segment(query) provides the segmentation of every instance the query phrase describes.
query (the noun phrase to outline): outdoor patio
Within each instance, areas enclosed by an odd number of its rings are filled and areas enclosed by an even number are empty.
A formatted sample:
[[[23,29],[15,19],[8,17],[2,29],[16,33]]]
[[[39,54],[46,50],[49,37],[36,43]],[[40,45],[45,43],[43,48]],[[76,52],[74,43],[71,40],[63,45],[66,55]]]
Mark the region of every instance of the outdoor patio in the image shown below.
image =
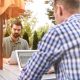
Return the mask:
[[[11,65],[7,64],[4,62],[3,66],[3,70],[0,70],[0,80],[18,80],[18,75],[19,77],[20,71],[18,65]],[[52,74],[47,74],[43,76],[42,80],[55,80],[55,74],[54,73]]]

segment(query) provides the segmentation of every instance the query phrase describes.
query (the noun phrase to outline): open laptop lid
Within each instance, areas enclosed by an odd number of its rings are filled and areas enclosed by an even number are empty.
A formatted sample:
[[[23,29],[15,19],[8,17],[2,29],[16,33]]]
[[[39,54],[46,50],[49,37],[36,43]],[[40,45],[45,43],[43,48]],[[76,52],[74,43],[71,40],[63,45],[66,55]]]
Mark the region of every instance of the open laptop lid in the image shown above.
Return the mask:
[[[19,69],[22,70],[22,69],[25,65],[30,57],[31,57],[32,53],[39,51],[37,50],[15,50],[18,63]]]
[[[19,68],[20,70],[21,71],[23,67],[24,67],[28,60],[32,55],[34,52],[38,52],[38,50],[17,50],[15,51],[16,53],[17,59]],[[55,74],[53,73],[51,74],[44,74],[41,80],[55,80],[56,78]]]

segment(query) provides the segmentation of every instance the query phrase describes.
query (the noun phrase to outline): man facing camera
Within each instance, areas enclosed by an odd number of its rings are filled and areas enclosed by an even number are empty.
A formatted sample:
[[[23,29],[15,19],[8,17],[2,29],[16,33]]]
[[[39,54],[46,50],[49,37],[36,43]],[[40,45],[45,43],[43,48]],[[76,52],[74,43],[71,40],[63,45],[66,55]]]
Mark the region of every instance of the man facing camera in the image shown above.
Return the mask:
[[[4,37],[3,40],[3,57],[6,58],[10,58],[11,55],[13,51],[18,50],[25,50],[29,49],[29,47],[27,41],[21,38],[20,36],[22,28],[22,25],[20,21],[15,20],[12,24],[11,27],[11,35],[8,37]]]

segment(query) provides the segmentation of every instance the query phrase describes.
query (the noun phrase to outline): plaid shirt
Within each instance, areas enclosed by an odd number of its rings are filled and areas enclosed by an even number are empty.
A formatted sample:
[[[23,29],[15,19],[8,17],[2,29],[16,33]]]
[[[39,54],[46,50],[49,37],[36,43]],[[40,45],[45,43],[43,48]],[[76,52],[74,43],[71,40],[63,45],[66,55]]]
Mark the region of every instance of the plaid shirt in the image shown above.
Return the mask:
[[[60,24],[56,25],[49,30],[48,33],[46,33],[40,42],[39,41],[38,48],[39,52],[33,54],[31,58],[29,60],[26,65],[21,72],[20,77],[19,75],[19,80],[41,80],[42,76],[44,73],[45,72],[53,65],[57,66],[56,67],[55,69],[56,75],[56,79],[59,80],[80,80],[80,14],[75,14],[73,15],[66,20]]]

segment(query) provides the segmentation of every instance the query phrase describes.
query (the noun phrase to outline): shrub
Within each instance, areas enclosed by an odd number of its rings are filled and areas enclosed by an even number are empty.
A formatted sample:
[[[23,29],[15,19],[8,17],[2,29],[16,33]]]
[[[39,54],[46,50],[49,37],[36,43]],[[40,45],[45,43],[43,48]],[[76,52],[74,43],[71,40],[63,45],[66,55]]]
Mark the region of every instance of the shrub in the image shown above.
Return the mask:
[[[35,31],[33,35],[33,43],[32,48],[33,50],[37,49],[38,39],[37,32]]]
[[[23,40],[24,38],[28,43],[29,45],[29,38],[27,32],[24,32],[23,36]]]

